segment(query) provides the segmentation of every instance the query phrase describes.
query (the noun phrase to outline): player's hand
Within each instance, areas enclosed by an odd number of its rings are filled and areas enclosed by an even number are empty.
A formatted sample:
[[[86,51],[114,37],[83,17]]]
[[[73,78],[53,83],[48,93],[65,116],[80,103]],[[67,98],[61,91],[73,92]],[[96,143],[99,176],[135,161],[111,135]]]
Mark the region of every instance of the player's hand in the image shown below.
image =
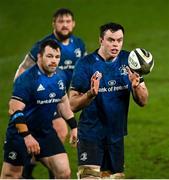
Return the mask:
[[[129,67],[126,67],[126,69],[128,73],[129,80],[131,81],[133,89],[134,88],[135,88],[139,85],[140,81],[140,75],[138,73],[134,72],[131,71]]]
[[[70,143],[72,147],[76,147],[77,145],[77,128],[75,128],[71,130],[70,134],[70,138],[69,143]]]
[[[24,141],[27,148],[28,153],[32,154],[36,154],[35,155],[40,153],[40,148],[39,144],[35,138],[30,134],[31,135],[29,135],[25,137],[24,136]]]
[[[91,80],[91,89],[90,90],[93,97],[97,95],[98,93],[100,82],[101,77],[102,79],[102,73],[101,73],[98,71],[97,71],[92,75]]]

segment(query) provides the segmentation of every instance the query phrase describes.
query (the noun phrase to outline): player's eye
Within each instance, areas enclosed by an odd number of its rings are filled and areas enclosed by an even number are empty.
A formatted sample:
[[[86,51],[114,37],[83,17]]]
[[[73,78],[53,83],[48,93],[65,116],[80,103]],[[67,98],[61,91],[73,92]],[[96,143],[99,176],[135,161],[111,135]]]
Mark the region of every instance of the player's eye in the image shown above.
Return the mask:
[[[118,43],[119,43],[123,41],[123,38],[119,38],[121,39],[117,39]]]
[[[56,22],[60,23],[64,23],[64,21],[63,20],[59,20]]]
[[[70,23],[71,23],[71,20],[68,20],[65,22]]]
[[[108,42],[112,42],[115,41],[111,38],[108,38],[107,40]]]
[[[55,56],[56,59],[59,59],[60,57],[60,55]]]
[[[53,55],[49,54],[47,54],[46,57],[49,58],[53,58]]]

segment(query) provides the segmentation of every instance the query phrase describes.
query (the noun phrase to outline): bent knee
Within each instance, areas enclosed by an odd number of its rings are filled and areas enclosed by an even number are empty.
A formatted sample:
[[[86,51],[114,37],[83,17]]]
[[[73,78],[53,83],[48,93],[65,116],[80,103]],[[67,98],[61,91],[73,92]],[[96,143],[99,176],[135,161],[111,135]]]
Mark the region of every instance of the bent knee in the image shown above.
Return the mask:
[[[0,178],[3,179],[20,179],[22,176],[22,166],[14,166],[6,162],[4,162],[2,168],[1,172],[1,176]]]
[[[100,167],[98,166],[79,166],[77,175],[78,179],[87,179],[85,178],[89,179],[87,178],[94,179],[100,179],[101,176],[100,171]]]
[[[57,172],[55,177],[57,177],[59,179],[69,179],[71,176],[71,170],[70,169],[66,169],[66,170],[59,171]]]
[[[22,173],[20,172],[6,171],[4,172],[2,172],[1,175],[1,179],[20,179],[22,177]]]

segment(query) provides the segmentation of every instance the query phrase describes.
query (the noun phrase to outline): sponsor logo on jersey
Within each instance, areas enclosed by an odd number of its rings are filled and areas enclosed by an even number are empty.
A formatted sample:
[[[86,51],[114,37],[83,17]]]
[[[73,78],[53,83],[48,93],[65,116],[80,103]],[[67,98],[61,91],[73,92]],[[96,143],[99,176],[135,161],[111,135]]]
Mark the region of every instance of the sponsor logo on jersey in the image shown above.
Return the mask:
[[[87,159],[87,153],[85,152],[81,154],[80,157],[81,162],[82,161],[86,161]]]
[[[60,65],[59,68],[63,70],[68,69],[72,69],[73,70],[75,66],[73,64],[72,60],[65,60],[64,63],[64,65]]]
[[[109,81],[108,82],[109,87],[110,86],[114,86],[116,84],[116,80],[111,80]]]
[[[59,68],[63,70],[68,69],[69,69],[73,70],[75,66],[73,65],[68,65],[70,66],[67,65],[65,66],[59,66]]]
[[[42,84],[40,84],[37,89],[37,91],[44,91],[45,89]]]
[[[15,160],[17,157],[17,153],[13,151],[11,152],[9,152],[8,157],[10,159]]]
[[[72,60],[65,60],[64,63],[65,65],[69,65],[72,64]]]
[[[61,101],[61,99],[54,99],[53,97],[53,99],[39,100],[37,100],[37,104],[46,104],[57,103]]]
[[[123,86],[113,86],[106,88],[108,87],[105,87],[99,88],[99,92],[103,93],[108,92],[114,92],[112,91],[116,92],[114,91],[119,91],[128,89],[128,85],[127,84]]]
[[[53,92],[49,94],[50,99],[51,98],[53,98],[57,95]]]

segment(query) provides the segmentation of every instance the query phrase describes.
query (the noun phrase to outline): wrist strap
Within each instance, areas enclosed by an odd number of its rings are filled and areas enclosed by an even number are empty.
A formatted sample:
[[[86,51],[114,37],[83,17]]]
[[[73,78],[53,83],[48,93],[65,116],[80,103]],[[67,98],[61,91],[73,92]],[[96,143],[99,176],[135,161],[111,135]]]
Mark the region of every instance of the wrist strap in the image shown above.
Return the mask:
[[[144,82],[144,79],[141,75],[139,82],[140,83]]]
[[[138,85],[135,87],[134,86],[135,90],[140,84],[140,83],[144,82],[144,78],[142,77],[140,77]]]
[[[76,117],[73,117],[67,120],[66,121],[70,128],[72,129],[77,128],[77,122],[75,118]]]
[[[18,133],[23,137],[25,137],[31,134],[30,133],[29,131],[24,131],[26,132],[22,132]]]

